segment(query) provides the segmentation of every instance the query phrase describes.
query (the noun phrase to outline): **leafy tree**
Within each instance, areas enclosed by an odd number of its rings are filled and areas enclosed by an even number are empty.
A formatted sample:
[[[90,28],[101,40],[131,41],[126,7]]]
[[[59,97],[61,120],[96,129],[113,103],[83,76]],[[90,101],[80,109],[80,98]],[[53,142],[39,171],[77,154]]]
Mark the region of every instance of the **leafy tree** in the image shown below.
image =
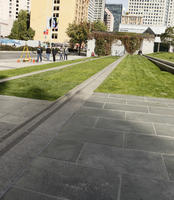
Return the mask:
[[[85,22],[79,23],[81,24],[76,24],[75,22],[69,25],[67,29],[67,34],[70,38],[70,43],[73,44],[79,44],[79,54],[80,56],[80,52],[82,44],[86,44],[89,37],[90,32],[95,31],[106,31],[107,29],[108,28],[104,25],[105,24],[99,21],[97,21],[92,23]]]
[[[69,24],[69,26],[66,33],[67,33],[67,34],[71,39],[70,38],[70,43],[74,44],[78,43],[79,45],[79,54],[80,56],[80,52],[82,44],[87,42],[89,31],[89,24],[85,22],[79,24],[73,23],[74,24]]]
[[[107,27],[103,22],[98,20],[99,21],[95,21],[90,25],[92,26],[91,31],[107,31]]]
[[[29,20],[30,18],[28,13],[27,12],[27,11],[22,10],[19,12],[18,19],[14,21],[13,26],[11,31],[11,35],[10,33],[9,38],[13,39],[24,40],[32,40],[34,38],[35,32],[31,27],[30,29],[30,20]]]
[[[174,27],[168,27],[165,31],[165,33],[161,34],[161,39],[163,42],[168,44],[174,46]]]

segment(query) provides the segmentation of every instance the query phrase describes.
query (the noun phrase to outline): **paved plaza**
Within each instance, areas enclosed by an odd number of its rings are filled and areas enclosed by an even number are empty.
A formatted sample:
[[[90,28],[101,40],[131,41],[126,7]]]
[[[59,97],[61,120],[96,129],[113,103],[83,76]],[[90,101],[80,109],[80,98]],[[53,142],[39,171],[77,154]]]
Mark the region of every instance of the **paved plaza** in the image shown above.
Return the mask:
[[[44,64],[53,63],[53,59],[51,54],[50,59],[50,61],[48,61],[47,62],[45,52],[43,55],[43,61],[38,63],[36,61],[35,63],[29,62],[22,62],[18,63],[17,61],[20,57],[22,52],[1,52],[0,55],[0,71],[3,70],[13,69],[25,67],[39,65]],[[68,58],[68,60],[74,60],[82,58],[84,58],[84,56],[69,55]],[[36,53],[35,54],[31,53],[31,58],[37,60]],[[60,62],[58,53],[56,56],[56,62]]]
[[[42,111],[44,109],[49,105],[52,103],[49,101],[38,100],[23,98],[6,96],[0,95],[0,103],[1,107],[0,112],[0,140],[4,137],[11,131],[23,123],[30,119],[38,113]]]
[[[95,93],[88,98],[64,125],[59,131],[52,128],[53,124],[45,123],[46,129],[37,128],[34,134],[38,134],[37,137],[40,137],[40,144],[46,144],[43,135],[46,134],[51,138],[49,142],[41,152],[36,157],[36,147],[32,151],[33,160],[23,173],[16,179],[14,184],[2,199],[7,200],[31,199],[36,200],[42,199],[49,200],[53,199],[66,200],[168,200],[174,200],[174,155],[174,100],[140,97],[124,95],[115,95],[109,94]],[[21,142],[21,149],[23,144],[28,141],[32,144],[28,137],[25,141]],[[13,151],[19,151],[20,147],[17,147]]]
[[[63,97],[52,103],[45,101],[27,99],[23,98],[0,96],[0,102],[3,106],[0,112],[0,122],[2,125],[0,144],[0,199],[5,200],[174,200],[174,99],[169,99],[145,97],[126,95],[98,93],[94,93],[95,90],[124,57],[123,57],[96,74],[75,88]],[[23,122],[23,126],[19,125]]]

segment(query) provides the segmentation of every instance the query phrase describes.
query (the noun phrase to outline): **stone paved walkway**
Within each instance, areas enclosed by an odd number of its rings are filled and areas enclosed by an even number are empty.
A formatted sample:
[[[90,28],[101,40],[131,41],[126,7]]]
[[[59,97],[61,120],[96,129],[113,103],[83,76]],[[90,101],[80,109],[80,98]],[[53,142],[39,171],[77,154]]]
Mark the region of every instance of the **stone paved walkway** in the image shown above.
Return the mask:
[[[0,71],[3,70],[14,69],[26,67],[30,66],[34,66],[38,65],[45,64],[53,63],[53,60],[51,56],[49,63],[45,58],[43,58],[43,62],[38,62],[40,63],[34,62],[36,63],[26,62],[22,62],[18,63],[17,60],[18,60],[20,56],[17,56],[15,60],[14,58],[12,59],[0,59]],[[68,58],[68,60],[74,60],[84,58],[84,56],[71,56],[71,54]],[[59,58],[58,60],[58,55],[56,58],[56,62],[60,62]],[[32,55],[32,59],[33,57],[36,61],[36,59],[35,55],[34,58]]]
[[[44,150],[37,155],[28,168],[15,182],[12,188],[3,196],[2,200],[54,200],[62,200],[174,200],[174,100],[154,98],[139,97],[124,95],[115,95],[109,94],[95,93],[90,97],[84,103],[62,128],[55,130],[56,134],[49,144],[45,146]],[[50,123],[45,123],[45,131],[43,128],[35,132],[41,136],[44,133],[50,135],[54,132]],[[40,142],[43,142],[40,137]]]
[[[0,140],[5,136],[11,131],[18,126],[28,120],[35,115],[41,111],[49,105],[50,105],[51,102],[50,101],[46,101],[36,100],[24,98],[13,97],[0,95]]]

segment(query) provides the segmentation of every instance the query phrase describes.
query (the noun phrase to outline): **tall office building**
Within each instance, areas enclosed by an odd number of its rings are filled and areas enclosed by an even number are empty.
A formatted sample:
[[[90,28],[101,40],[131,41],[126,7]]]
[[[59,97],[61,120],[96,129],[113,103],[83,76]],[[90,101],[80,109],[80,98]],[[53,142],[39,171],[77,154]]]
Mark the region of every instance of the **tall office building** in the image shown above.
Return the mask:
[[[26,11],[30,12],[30,0],[0,0],[0,35],[6,36],[10,34],[12,26],[13,26],[13,22],[18,18],[19,11],[22,10],[28,10]]]
[[[123,8],[122,4],[106,4],[106,8],[113,14],[114,18],[114,31],[118,31],[119,29],[119,25],[121,22],[121,20]]]
[[[128,3],[128,9],[130,14],[132,15],[139,16],[143,16],[143,24],[145,25],[149,25],[168,26],[174,26],[174,1],[172,0],[149,0],[129,0]]]
[[[69,39],[66,33],[69,24],[74,22],[78,23],[89,20],[88,19],[88,12],[89,0],[32,0],[31,5],[31,26],[35,31],[35,40],[45,41],[50,42],[59,43],[57,42],[64,43],[65,43],[69,41]],[[51,27],[53,28],[49,30],[50,18],[54,18],[57,22],[57,26],[55,27]],[[44,35],[44,31],[48,33],[48,35]],[[39,11],[38,13],[38,9],[39,7]]]
[[[13,19],[14,20],[16,20],[18,17],[19,11],[22,10],[28,10],[26,11],[30,12],[30,0],[8,0],[9,2],[9,17]]]
[[[95,0],[89,0],[88,14],[88,21],[91,22],[95,21],[94,17],[95,9]]]
[[[105,5],[105,1],[107,0],[95,0],[95,6],[94,15],[94,19],[95,21],[98,20],[104,21],[104,17]]]
[[[142,16],[128,15],[123,15],[122,17],[121,24],[126,24],[139,25],[143,25],[143,17]]]
[[[99,21],[104,21],[105,4],[105,2],[107,0],[89,0],[88,16],[88,21],[92,21],[90,22],[101,20]]]
[[[105,9],[104,21],[107,27],[107,31],[109,32],[113,32],[114,26],[114,17],[112,13],[106,8]]]

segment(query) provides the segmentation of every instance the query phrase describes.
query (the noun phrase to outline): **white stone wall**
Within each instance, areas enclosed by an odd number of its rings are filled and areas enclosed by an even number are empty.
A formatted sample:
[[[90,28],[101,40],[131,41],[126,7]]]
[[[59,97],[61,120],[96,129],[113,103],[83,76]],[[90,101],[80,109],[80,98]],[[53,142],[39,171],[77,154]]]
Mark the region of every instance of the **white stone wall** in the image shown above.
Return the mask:
[[[170,45],[169,52],[173,53],[174,51],[174,46]]]
[[[96,40],[94,39],[90,40],[88,40],[87,45],[87,57],[91,57],[92,53],[94,53],[95,48],[95,44]]]
[[[143,54],[149,54],[154,52],[154,40],[155,39],[151,40],[144,39],[142,43],[141,49]]]
[[[116,40],[118,41],[113,42],[111,49],[111,55],[114,56],[123,56],[125,54],[125,50],[124,46],[123,46],[121,41],[120,40]]]

